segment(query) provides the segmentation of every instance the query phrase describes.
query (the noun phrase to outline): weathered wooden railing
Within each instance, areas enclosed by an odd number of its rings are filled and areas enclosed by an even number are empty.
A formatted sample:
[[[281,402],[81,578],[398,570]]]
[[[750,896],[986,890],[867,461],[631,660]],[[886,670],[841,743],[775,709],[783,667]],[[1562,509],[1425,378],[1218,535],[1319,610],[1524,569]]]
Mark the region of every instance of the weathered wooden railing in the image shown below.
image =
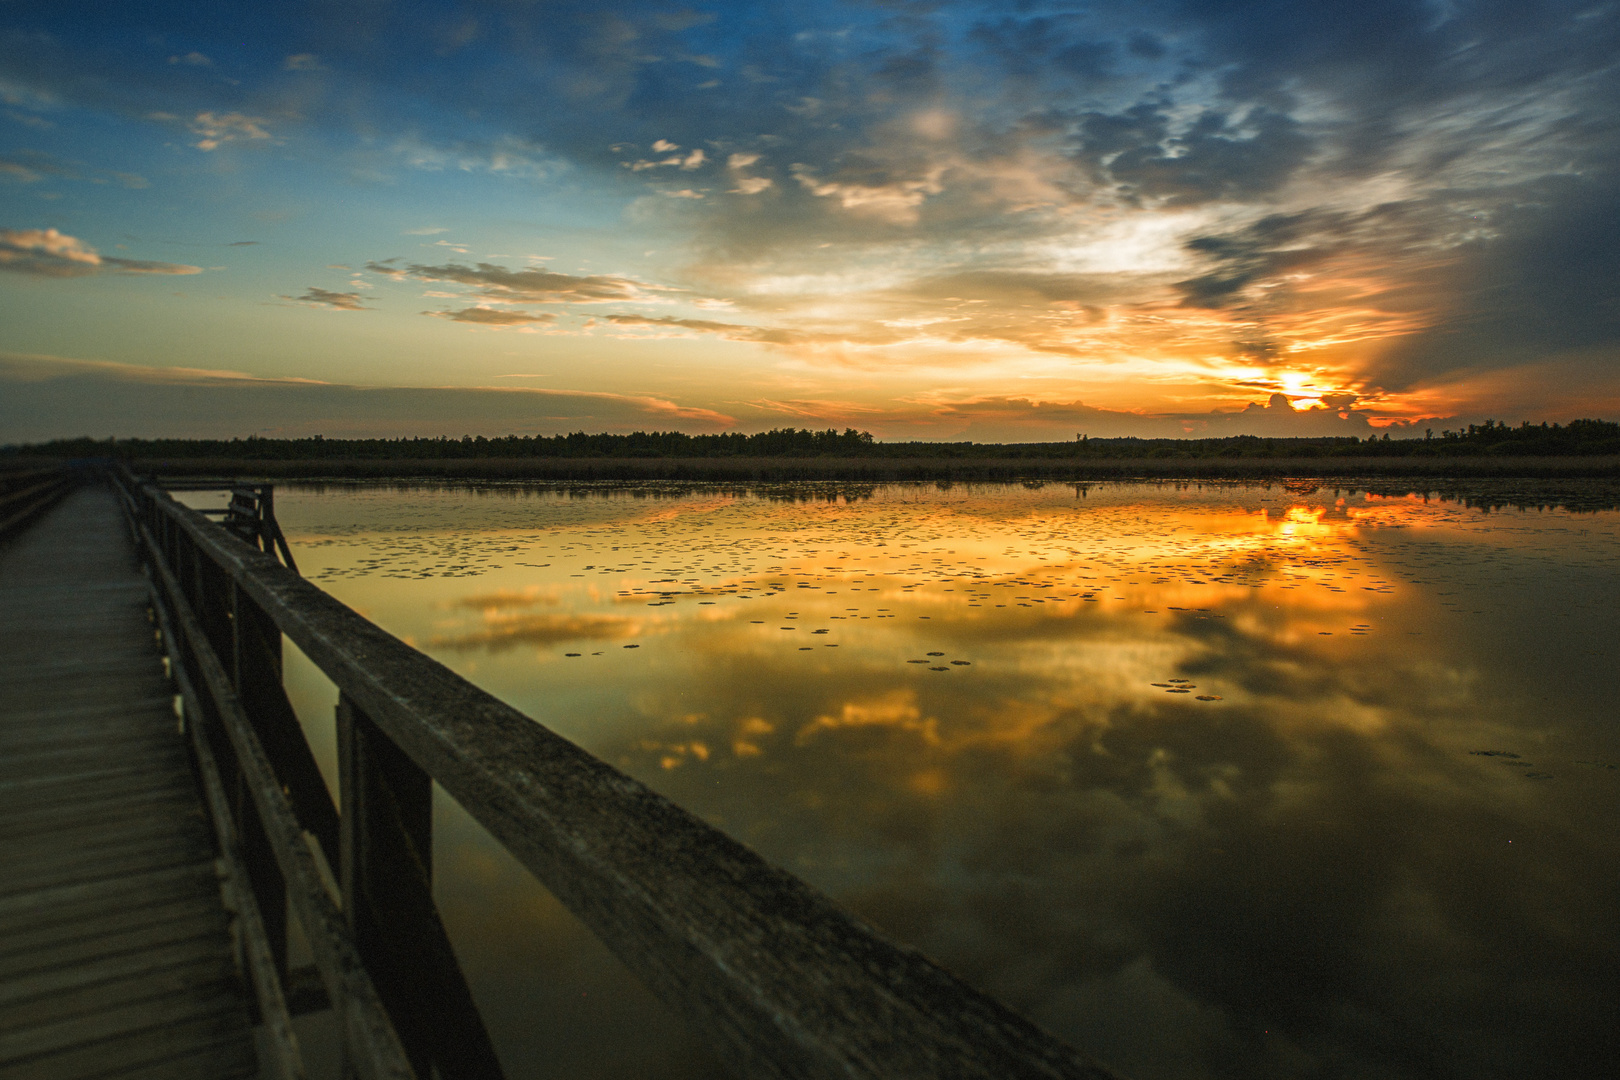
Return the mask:
[[[290,569],[297,573],[296,563],[274,513],[274,488],[270,483],[253,483],[233,480],[201,480],[167,481],[162,486],[166,492],[186,491],[229,492],[231,499],[225,507],[194,508],[198,513],[208,516],[219,515],[224,527],[252,546],[280,559]]]
[[[0,539],[19,530],[52,505],[76,485],[82,477],[82,471],[71,467],[49,467],[0,470]]]
[[[311,944],[327,997],[341,1017],[347,1061],[364,1077],[497,1076],[500,1070],[431,901],[431,781],[438,783],[518,858],[657,995],[683,1015],[739,1078],[1106,1078],[1107,1071],[916,953],[885,939],[802,881],[770,865],[744,846],[396,639],[265,554],[172,500],[164,489],[123,474],[118,482],[153,570],[156,603],[225,854],[239,859],[238,904],[261,1011],[281,1050],[283,1076],[298,1076],[297,1049],[287,1018],[286,898]],[[340,807],[334,807],[280,684],[280,642],[283,633],[339,687]],[[339,885],[336,899],[323,880],[316,847]]]

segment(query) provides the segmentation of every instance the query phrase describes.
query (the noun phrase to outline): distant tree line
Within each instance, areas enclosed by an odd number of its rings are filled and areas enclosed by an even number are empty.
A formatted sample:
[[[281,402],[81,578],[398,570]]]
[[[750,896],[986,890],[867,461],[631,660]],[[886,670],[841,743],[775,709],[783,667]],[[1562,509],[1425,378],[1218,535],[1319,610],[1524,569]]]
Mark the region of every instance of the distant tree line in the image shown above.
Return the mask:
[[[194,459],[257,461],[516,459],[529,458],[933,458],[1146,459],[1505,456],[1620,455],[1620,423],[1583,418],[1567,424],[1511,425],[1491,420],[1459,430],[1428,431],[1420,438],[1367,437],[1269,438],[1248,435],[1198,439],[1090,438],[1080,434],[1074,441],[1006,444],[875,441],[869,432],[783,428],[755,434],[734,433],[691,435],[675,431],[541,436],[369,439],[294,438],[196,439],[69,439],[0,448],[0,457],[43,456],[57,458],[115,458],[135,462]]]

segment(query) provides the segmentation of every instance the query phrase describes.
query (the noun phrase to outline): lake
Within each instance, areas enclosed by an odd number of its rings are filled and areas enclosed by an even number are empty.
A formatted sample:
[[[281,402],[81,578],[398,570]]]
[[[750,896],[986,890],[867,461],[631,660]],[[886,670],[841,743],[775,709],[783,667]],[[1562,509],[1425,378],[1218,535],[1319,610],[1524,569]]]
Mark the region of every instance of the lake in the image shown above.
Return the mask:
[[[1620,514],[1611,488],[1543,499],[1484,482],[1447,497],[1292,481],[1278,484],[814,485],[767,487],[281,486],[277,513],[305,575],[382,626],[815,885],[870,922],[1130,1077],[1574,1077],[1607,1074],[1618,1057],[1615,990],[1620,961]],[[719,1077],[715,1061],[522,869],[440,792],[435,810],[437,898],[499,1051],[512,1077]],[[289,646],[287,685],[331,781],[333,688]],[[305,1038],[319,1045],[321,1018],[304,1019]]]

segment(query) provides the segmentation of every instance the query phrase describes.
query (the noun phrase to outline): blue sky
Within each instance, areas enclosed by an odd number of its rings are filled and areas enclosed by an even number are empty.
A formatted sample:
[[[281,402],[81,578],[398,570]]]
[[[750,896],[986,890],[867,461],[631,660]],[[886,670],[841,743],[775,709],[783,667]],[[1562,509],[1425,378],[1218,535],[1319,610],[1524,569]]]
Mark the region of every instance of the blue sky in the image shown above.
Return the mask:
[[[0,4],[0,440],[72,435],[423,434],[856,426],[889,438],[1024,439],[1123,434],[1322,434],[1620,413],[1620,189],[1615,172],[1619,12],[1613,4],[1381,2],[1346,5],[1281,3],[672,5],[551,3]]]

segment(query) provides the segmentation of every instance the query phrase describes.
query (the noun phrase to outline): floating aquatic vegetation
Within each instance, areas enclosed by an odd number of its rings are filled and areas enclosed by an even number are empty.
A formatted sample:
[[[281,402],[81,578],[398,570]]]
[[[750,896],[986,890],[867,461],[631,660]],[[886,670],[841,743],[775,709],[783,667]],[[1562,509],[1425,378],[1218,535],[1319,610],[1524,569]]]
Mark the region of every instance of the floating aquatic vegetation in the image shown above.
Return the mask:
[[[1138,1045],[1170,1040],[1188,1060],[1215,1044],[1239,1062],[1251,1019],[1290,1031],[1301,1057],[1270,1069],[1280,1075],[1332,1065],[1378,1076],[1338,1017],[1384,1016],[1399,1061],[1430,1061],[1431,1036],[1468,1048],[1486,1023],[1492,1050],[1518,1037],[1517,1063],[1556,1058],[1557,1043],[1528,1034],[1517,1001],[1601,1002],[1606,986],[1587,961],[1615,921],[1598,873],[1612,845],[1602,829],[1546,828],[1547,822],[1620,820],[1620,755],[1608,682],[1620,659],[1620,515],[1500,511],[1309,484],[1299,489],[1197,485],[993,488],[878,486],[856,501],[670,487],[656,495],[515,490],[498,497],[404,490],[375,498],[379,512],[407,511],[372,532],[344,495],[319,503],[325,520],[301,525],[298,492],[277,492],[300,562],[341,598],[563,734],[941,959],[1009,989],[1063,1034],[1089,1032],[1075,998],[1119,1000]],[[1280,1021],[1264,1002],[1276,984],[1299,1002]],[[790,658],[798,628],[833,652]],[[634,657],[587,648],[613,639],[648,646]],[[1419,957],[1393,985],[1383,957]],[[1317,636],[1357,636],[1354,647],[1311,643]],[[1189,1036],[1164,1016],[1197,1018]]]

